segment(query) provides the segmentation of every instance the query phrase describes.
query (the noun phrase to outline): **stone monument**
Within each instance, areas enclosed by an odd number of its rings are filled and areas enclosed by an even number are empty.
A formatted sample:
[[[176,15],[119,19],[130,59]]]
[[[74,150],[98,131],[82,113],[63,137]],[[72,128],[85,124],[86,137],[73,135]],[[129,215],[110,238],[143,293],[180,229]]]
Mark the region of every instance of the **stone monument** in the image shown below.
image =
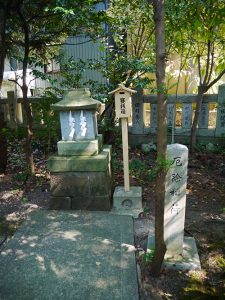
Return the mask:
[[[167,249],[164,260],[164,264],[166,268],[183,269],[200,269],[200,263],[196,245],[194,238],[184,236],[185,213],[186,203],[187,170],[188,162],[188,149],[186,146],[179,144],[172,144],[167,146],[167,158],[171,164],[166,176],[165,195],[164,222],[164,238]],[[154,236],[149,236],[148,243],[148,249],[154,249]]]
[[[112,182],[111,177],[111,146],[103,146],[102,141],[102,135],[98,135],[97,122],[97,110],[101,103],[91,98],[89,89],[84,88],[82,89],[70,90],[66,92],[62,100],[52,106],[53,110],[59,111],[60,115],[60,122],[62,139],[57,144],[58,154],[51,156],[48,160],[48,169],[50,170],[51,200],[51,209],[69,209],[100,210],[110,210],[111,206],[111,186]]]
[[[115,110],[117,118],[121,119],[122,135],[123,159],[124,181],[124,187],[116,187],[114,192],[113,199],[113,211],[117,213],[126,214],[130,214],[137,217],[142,210],[142,188],[137,186],[130,187],[129,174],[129,168],[128,145],[128,119],[131,115],[131,95],[137,91],[124,87],[121,83],[117,89],[108,94],[114,94],[115,98]]]

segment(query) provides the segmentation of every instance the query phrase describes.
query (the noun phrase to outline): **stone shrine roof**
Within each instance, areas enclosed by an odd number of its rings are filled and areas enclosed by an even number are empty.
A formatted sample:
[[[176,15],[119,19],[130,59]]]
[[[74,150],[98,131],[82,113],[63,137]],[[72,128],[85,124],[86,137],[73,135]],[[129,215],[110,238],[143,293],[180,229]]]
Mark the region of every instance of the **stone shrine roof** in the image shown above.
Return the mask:
[[[78,89],[73,89],[69,90],[64,94],[63,99],[55,104],[51,105],[52,109],[55,110],[62,111],[88,109],[86,110],[94,109],[98,109],[98,108],[101,104],[101,102],[91,98],[90,94],[90,90],[87,88],[80,88]]]

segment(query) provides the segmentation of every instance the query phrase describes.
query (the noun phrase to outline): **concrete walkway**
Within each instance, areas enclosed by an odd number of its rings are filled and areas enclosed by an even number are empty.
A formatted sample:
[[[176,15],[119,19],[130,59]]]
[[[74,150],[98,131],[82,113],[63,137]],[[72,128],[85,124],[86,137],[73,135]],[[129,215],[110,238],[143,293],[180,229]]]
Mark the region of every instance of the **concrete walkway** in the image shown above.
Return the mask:
[[[49,300],[66,299],[93,300],[114,300],[118,299],[125,300],[139,300],[134,247],[133,248],[133,222],[132,217],[128,216],[113,215],[105,212],[80,212],[74,211],[70,212],[38,211],[31,214],[18,230],[10,241],[6,243],[0,255],[0,264],[1,268],[0,279],[0,300],[7,300],[27,300]]]

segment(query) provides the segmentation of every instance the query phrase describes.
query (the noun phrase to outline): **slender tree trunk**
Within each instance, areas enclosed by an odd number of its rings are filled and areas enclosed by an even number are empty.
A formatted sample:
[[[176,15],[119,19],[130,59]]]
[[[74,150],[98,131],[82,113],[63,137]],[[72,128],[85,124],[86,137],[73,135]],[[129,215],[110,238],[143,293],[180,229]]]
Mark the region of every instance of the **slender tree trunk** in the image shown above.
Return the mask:
[[[5,5],[0,1],[0,6],[1,4],[0,11],[0,90],[1,90],[3,78],[4,70],[4,64],[6,53],[5,37],[6,25],[7,13],[7,9]]]
[[[201,112],[203,97],[204,93],[208,90],[208,87],[204,85],[200,85],[198,88],[198,92],[196,102],[196,110],[195,112],[193,121],[191,130],[191,134],[190,149],[193,154],[196,145],[197,129],[198,122],[200,113]]]
[[[162,159],[166,159],[167,139],[167,103],[165,87],[165,61],[166,55],[165,42],[164,7],[164,0],[153,0],[154,13],[154,17],[156,32],[155,31],[156,47],[156,74],[158,95],[157,102],[158,106],[157,125],[157,156],[158,162]],[[156,192],[155,215],[155,255],[152,264],[152,275],[159,276],[166,250],[166,246],[164,240],[164,208],[165,186],[165,179],[166,171],[162,168],[157,175],[156,182]]]
[[[26,147],[26,160],[29,167],[29,170],[31,174],[34,174],[35,172],[35,168],[34,164],[32,148],[33,132],[33,120],[31,108],[29,103],[27,93],[28,95],[28,89],[27,85],[22,87],[23,99],[23,104],[25,109],[27,121],[27,128]]]
[[[10,5],[9,1],[5,2],[0,1],[0,99],[1,97],[1,90],[3,81],[4,69],[4,65],[6,54],[6,25],[8,14],[9,16]],[[2,130],[6,127],[6,123],[4,121],[4,114],[1,107],[0,108],[0,154],[1,152],[0,159],[0,170],[4,172],[5,172],[7,165],[7,140],[5,135]]]
[[[26,157],[27,163],[29,167],[29,172],[32,174],[36,173],[35,172],[35,168],[34,164],[32,148],[33,132],[33,120],[32,113],[29,101],[28,100],[28,93],[27,76],[27,72],[29,56],[29,33],[28,29],[27,24],[24,24],[24,42],[25,46],[24,48],[23,69],[23,81],[22,86],[23,100],[23,104],[25,109],[27,121],[27,127],[26,148]]]

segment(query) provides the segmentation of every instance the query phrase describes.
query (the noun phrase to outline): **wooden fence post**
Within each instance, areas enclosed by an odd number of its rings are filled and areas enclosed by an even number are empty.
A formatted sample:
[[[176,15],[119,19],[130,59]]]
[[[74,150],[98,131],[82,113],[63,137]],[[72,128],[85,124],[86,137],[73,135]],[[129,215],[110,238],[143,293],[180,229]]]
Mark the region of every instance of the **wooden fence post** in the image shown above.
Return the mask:
[[[225,135],[225,84],[221,85],[220,84],[218,91],[218,101],[217,116],[216,127],[215,136],[218,137],[224,137]]]

